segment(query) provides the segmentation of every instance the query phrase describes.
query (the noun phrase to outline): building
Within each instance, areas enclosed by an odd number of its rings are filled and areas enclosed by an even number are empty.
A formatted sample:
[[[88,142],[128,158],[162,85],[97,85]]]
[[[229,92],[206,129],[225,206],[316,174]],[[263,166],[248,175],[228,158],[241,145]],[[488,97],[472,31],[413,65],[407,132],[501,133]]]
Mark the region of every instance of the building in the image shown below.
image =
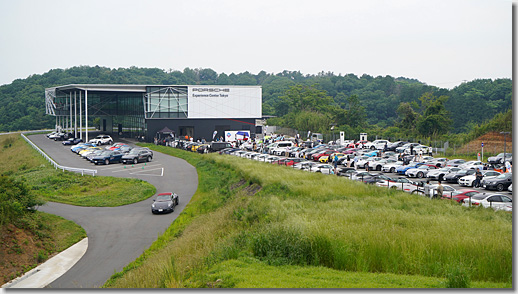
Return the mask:
[[[145,136],[145,141],[152,142],[159,132],[165,128],[170,129],[176,138],[191,137],[195,140],[204,139],[210,142],[214,136],[219,137],[224,136],[224,131],[250,131],[251,136],[262,133],[261,127],[256,124],[262,117],[262,88],[258,86],[182,85],[120,85],[73,84],[45,89],[46,114],[56,116],[56,127],[67,130],[87,142],[88,134],[85,130],[92,126],[97,117],[100,131],[112,134],[119,134],[125,137],[137,137]]]

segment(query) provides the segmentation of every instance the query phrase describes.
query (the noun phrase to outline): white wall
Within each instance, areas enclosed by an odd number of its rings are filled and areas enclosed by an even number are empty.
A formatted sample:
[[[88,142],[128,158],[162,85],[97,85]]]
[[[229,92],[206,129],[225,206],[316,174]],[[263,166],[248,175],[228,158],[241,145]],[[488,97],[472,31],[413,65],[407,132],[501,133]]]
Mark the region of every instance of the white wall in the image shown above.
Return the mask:
[[[188,118],[262,118],[262,88],[258,86],[188,86]]]

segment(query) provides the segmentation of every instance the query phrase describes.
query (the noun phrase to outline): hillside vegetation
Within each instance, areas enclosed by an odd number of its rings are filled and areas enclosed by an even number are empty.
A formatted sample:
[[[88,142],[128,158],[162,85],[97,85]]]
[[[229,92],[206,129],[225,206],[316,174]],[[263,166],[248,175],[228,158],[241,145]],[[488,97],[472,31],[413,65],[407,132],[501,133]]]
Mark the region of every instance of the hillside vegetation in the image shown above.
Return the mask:
[[[198,169],[199,187],[191,202],[170,227],[144,254],[107,282],[104,287],[125,288],[185,287],[264,288],[339,288],[343,287],[372,288],[431,288],[441,287],[512,288],[512,214],[483,208],[469,209],[448,201],[432,201],[427,198],[359,183],[336,177],[310,173],[229,156],[213,154],[201,155],[167,147],[143,144],[157,151],[184,158]]]
[[[303,74],[298,71],[284,71],[276,74],[263,71],[256,74],[246,72],[234,74],[218,73],[211,69],[194,69],[186,68],[182,71],[174,70],[165,71],[157,68],[126,68],[112,69],[104,67],[79,66],[66,69],[53,69],[41,75],[33,75],[25,79],[19,79],[10,84],[0,86],[0,132],[34,129],[54,128],[55,119],[45,114],[44,88],[70,84],[145,84],[168,85],[261,85],[263,90],[263,114],[281,117],[291,113],[289,107],[282,98],[290,88],[297,86],[312,87],[330,97],[329,103],[320,105],[321,109],[316,113],[311,111],[311,115],[336,117],[330,108],[335,107],[345,112],[357,106],[364,109],[364,122],[350,119],[344,122],[344,130],[348,130],[358,124],[371,134],[381,134],[380,128],[384,129],[397,126],[403,118],[398,110],[402,103],[408,107],[413,107],[415,112],[419,112],[420,97],[429,92],[437,97],[448,97],[444,102],[445,110],[450,114],[442,117],[451,120],[448,131],[455,133],[470,131],[473,124],[479,124],[512,107],[512,81],[508,79],[479,79],[464,83],[450,90],[427,85],[412,78],[385,76],[374,77],[366,74],[359,76],[352,74],[336,74],[329,72],[322,72],[315,75]],[[312,132],[327,130],[328,123],[312,130]],[[353,134],[360,133],[355,128]]]

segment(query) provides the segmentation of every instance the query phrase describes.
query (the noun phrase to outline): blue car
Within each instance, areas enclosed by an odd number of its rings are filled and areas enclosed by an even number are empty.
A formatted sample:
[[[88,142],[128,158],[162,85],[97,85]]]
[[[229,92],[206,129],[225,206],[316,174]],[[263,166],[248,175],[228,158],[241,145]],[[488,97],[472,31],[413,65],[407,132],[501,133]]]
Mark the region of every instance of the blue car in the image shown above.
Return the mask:
[[[397,168],[396,171],[398,174],[405,175],[405,173],[408,169],[415,168],[416,168],[424,164],[425,163],[418,163],[416,164],[408,165],[404,165]]]
[[[110,164],[111,163],[120,163],[122,158],[124,154],[118,151],[113,151],[107,150],[105,151],[104,151],[98,155],[92,158],[92,162],[97,165],[102,163],[106,165]]]
[[[378,155],[378,151],[371,151],[363,154],[364,156],[373,157]]]
[[[96,147],[96,144],[90,143],[80,143],[77,145],[72,147],[71,150],[72,152],[77,153],[82,150],[88,148],[92,147]]]

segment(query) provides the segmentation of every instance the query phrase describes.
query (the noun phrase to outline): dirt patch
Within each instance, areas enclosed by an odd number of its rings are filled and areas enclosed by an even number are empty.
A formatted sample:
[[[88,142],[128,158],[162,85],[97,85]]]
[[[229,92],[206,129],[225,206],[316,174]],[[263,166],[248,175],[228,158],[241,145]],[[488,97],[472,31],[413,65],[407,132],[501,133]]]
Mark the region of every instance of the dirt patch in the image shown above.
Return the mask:
[[[496,154],[504,152],[504,142],[506,152],[512,153],[512,134],[507,134],[504,139],[504,135],[497,132],[491,132],[485,134],[463,146],[459,148],[457,152],[462,153],[466,153],[481,152],[481,143],[484,143],[484,153],[489,153]]]
[[[230,186],[230,190],[232,191],[241,187],[247,183],[247,181],[243,179],[241,180],[237,183],[233,184]]]
[[[43,247],[44,246],[37,236],[28,231],[18,228],[13,225],[9,225],[4,228],[0,229],[0,284],[3,284],[17,277],[38,265],[38,253],[40,257],[40,261],[44,261],[43,259],[48,258],[46,251]]]
[[[252,196],[254,195],[261,190],[262,187],[260,185],[256,184],[249,185],[247,181],[243,179],[239,181],[239,182],[232,185],[231,184],[230,190],[232,191],[236,189],[243,188],[243,192],[247,194],[248,196]]]

